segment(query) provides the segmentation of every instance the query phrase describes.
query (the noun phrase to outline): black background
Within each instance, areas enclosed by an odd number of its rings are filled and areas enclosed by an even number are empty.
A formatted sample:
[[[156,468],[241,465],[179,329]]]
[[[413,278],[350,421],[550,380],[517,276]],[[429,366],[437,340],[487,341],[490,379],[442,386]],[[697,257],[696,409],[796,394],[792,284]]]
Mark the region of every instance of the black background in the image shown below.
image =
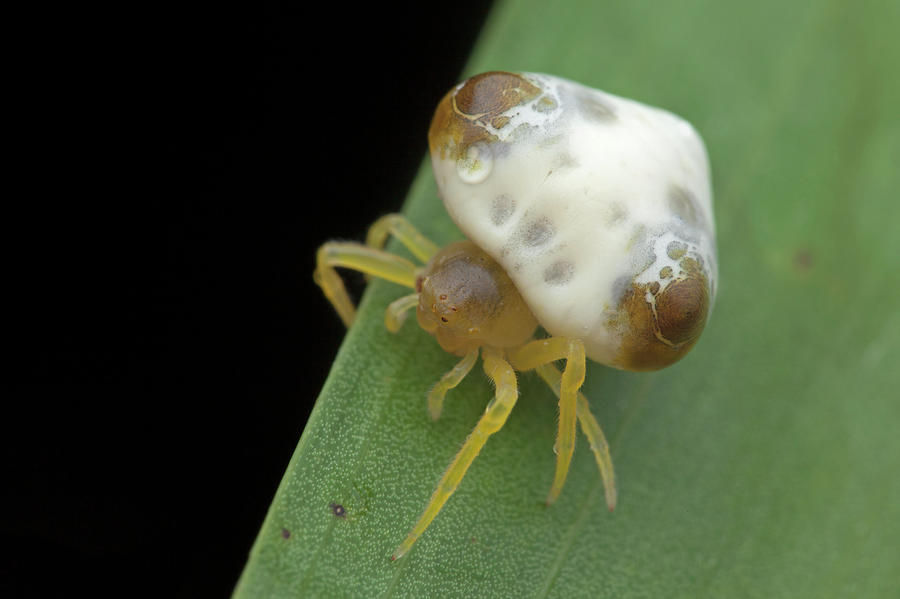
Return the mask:
[[[343,335],[343,327],[311,281],[315,247],[332,236],[360,240],[375,217],[398,208],[425,153],[427,124],[438,98],[457,81],[488,10],[488,2],[408,8],[393,5],[285,7],[276,4],[131,6],[127,14],[80,7],[21,21],[30,41],[9,92],[18,103],[10,118],[17,129],[4,221],[6,315],[3,436],[4,480],[2,594],[9,597],[77,595],[220,597],[230,594]]]

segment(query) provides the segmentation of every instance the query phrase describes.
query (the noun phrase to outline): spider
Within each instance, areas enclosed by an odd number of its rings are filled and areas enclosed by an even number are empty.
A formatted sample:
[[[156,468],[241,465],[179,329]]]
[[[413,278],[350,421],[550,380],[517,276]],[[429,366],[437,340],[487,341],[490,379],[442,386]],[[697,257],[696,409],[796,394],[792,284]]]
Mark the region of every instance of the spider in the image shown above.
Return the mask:
[[[618,496],[608,443],[581,390],[588,359],[625,370],[655,370],[679,360],[695,344],[707,321],[715,291],[716,269],[715,240],[708,162],[701,138],[687,122],[669,113],[546,74],[491,72],[469,78],[449,91],[438,105],[429,132],[429,147],[439,192],[449,213],[468,239],[439,248],[399,214],[384,215],[371,226],[365,244],[329,241],[319,248],[314,278],[347,326],[355,319],[355,309],[335,268],[348,268],[404,285],[415,291],[392,302],[385,311],[385,326],[396,333],[413,307],[419,324],[446,351],[462,359],[429,390],[427,404],[431,419],[440,417],[445,395],[466,377],[481,356],[484,371],[495,384],[495,396],[440,480],[422,514],[390,559],[404,556],[441,510],[490,436],[503,427],[518,398],[516,371],[536,371],[559,399],[555,473],[545,503],[552,504],[561,493],[573,455],[577,422],[588,441],[603,481],[607,506],[613,511]],[[422,265],[382,250],[390,235],[400,241]],[[551,336],[535,338],[540,326]],[[554,363],[565,360],[562,372]]]

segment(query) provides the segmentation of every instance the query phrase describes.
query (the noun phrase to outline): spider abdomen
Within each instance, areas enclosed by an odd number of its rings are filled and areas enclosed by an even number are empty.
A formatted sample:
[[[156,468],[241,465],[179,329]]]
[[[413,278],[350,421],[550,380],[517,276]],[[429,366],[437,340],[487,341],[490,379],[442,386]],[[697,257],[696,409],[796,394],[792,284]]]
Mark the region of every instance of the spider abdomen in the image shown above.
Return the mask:
[[[464,234],[504,267],[542,327],[553,335],[582,339],[591,360],[630,371],[663,368],[685,355],[704,326],[715,294],[717,271],[711,185],[706,150],[697,132],[684,120],[668,112],[546,74],[493,72],[475,76],[452,89],[438,105],[428,137],[435,177],[447,210]]]

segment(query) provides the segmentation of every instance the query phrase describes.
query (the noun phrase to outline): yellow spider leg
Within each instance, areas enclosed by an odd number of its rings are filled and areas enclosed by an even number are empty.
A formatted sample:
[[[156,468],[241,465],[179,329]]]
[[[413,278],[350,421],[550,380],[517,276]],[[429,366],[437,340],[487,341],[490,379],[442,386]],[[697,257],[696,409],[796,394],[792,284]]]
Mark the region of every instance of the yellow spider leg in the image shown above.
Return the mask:
[[[597,463],[604,486],[607,505],[610,512],[616,507],[617,493],[615,482],[615,474],[608,444],[604,434],[598,422],[590,410],[589,402],[583,393],[579,392],[577,398],[577,417],[582,430],[588,441]],[[561,380],[561,375],[558,369],[552,364],[537,366],[536,371],[558,397],[560,396]]]
[[[418,304],[418,296],[417,292],[402,297],[390,303],[385,313],[385,325],[389,332],[395,333],[399,331],[408,314],[408,310],[414,307]]]
[[[515,372],[497,348],[484,347],[482,354],[485,373],[495,382],[495,397],[488,405],[485,412],[441,479],[422,515],[407,537],[394,553],[391,560],[397,559],[406,554],[418,538],[425,531],[444,504],[454,492],[462,478],[490,435],[502,428],[518,397],[518,393]]]
[[[475,364],[479,351],[477,347],[468,352],[463,359],[441,378],[441,379],[431,390],[428,395],[428,404],[429,414],[432,420],[437,420],[441,415],[444,398],[448,390],[456,387],[467,375]]]
[[[351,242],[326,242],[317,251],[317,265],[314,275],[315,282],[320,285],[325,295],[334,306],[346,326],[350,327],[355,317],[355,308],[342,282],[334,267],[349,268],[379,277],[387,280],[414,288],[416,277],[416,266],[410,261],[386,252]]]
[[[547,364],[560,359],[566,359],[566,367],[562,375],[559,398],[559,415],[557,439],[554,447],[557,457],[555,475],[546,502],[549,506],[558,498],[566,479],[574,450],[578,391],[585,379],[585,352],[583,344],[580,340],[561,337],[554,337],[530,342],[509,352],[509,360],[517,370],[532,370],[543,364]]]
[[[405,217],[399,214],[388,214],[378,219],[370,228],[367,236],[366,245],[378,249],[383,248],[389,235],[393,235],[422,262],[428,262],[439,249],[436,245],[419,232]]]

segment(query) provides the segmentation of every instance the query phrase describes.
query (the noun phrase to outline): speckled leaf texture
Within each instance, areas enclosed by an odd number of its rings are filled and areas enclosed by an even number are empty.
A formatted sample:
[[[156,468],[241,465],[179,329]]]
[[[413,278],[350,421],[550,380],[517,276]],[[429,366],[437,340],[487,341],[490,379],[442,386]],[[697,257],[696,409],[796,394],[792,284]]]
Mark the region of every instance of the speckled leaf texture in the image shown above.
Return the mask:
[[[900,139],[900,3],[824,1],[546,2],[498,2],[468,65],[467,74],[496,69],[548,72],[668,109],[690,120],[705,137],[713,168],[720,265],[720,289],[711,321],[699,344],[685,360],[656,374],[635,374],[589,365],[585,390],[611,442],[620,486],[619,507],[607,512],[596,467],[584,439],[579,440],[567,484],[556,506],[542,506],[554,472],[555,399],[533,374],[521,377],[521,399],[504,429],[490,440],[449,503],[406,558],[392,564],[388,558],[415,521],[441,475],[491,397],[492,388],[479,369],[448,396],[442,420],[432,424],[426,417],[425,393],[456,360],[410,321],[397,336],[383,329],[383,309],[404,290],[378,282],[367,291],[358,322],[350,330],[278,491],[236,590],[237,598],[326,597],[895,597],[900,584]],[[422,167],[404,212],[439,243],[459,237],[438,201],[429,169]],[[331,503],[345,506],[345,518],[332,515]]]

